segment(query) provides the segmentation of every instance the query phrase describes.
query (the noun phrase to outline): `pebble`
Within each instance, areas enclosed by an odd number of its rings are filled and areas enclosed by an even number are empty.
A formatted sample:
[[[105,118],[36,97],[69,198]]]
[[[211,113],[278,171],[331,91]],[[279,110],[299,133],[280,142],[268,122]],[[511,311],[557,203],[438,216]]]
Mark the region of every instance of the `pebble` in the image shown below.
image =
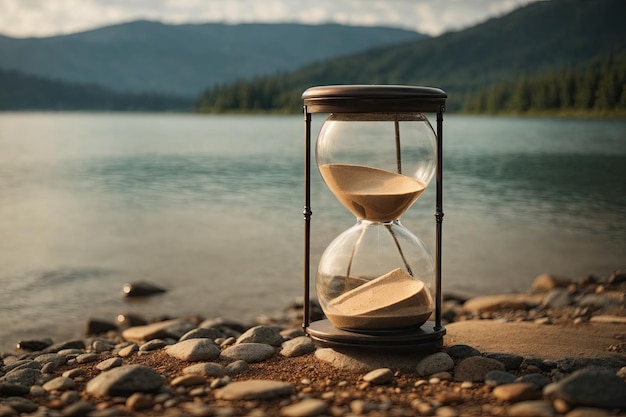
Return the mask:
[[[173,386],[184,386],[184,387],[200,385],[204,384],[207,381],[205,377],[199,374],[186,374],[173,379],[170,384]]]
[[[225,367],[218,363],[210,362],[204,363],[199,363],[192,365],[186,367],[182,369],[182,373],[186,375],[200,375],[206,377],[214,377],[226,375],[228,372]]]
[[[610,409],[614,408],[621,409],[626,409],[626,382],[615,374],[612,370],[594,367],[590,367],[577,371],[557,382],[545,386],[543,390],[544,397],[550,400],[560,399],[572,406],[579,406],[594,407]]]
[[[154,401],[151,397],[141,393],[132,393],[127,399],[125,404],[128,409],[135,411],[150,409],[154,406]]]
[[[117,354],[121,357],[128,357],[132,355],[139,350],[139,349],[138,345],[133,343],[134,344],[132,344],[120,349]]]
[[[0,382],[19,385],[26,387],[30,387],[36,384],[40,379],[42,375],[40,371],[36,369],[28,368],[22,369],[15,369],[9,372],[0,378]]]
[[[105,371],[121,366],[123,363],[122,359],[118,357],[114,357],[110,358],[100,362],[96,365],[96,369],[100,370],[101,371]]]
[[[139,326],[131,327],[123,330],[122,335],[123,338],[130,341],[143,342],[155,339],[163,339],[172,338],[177,340],[190,330],[191,330],[197,327],[191,323],[177,319],[173,319],[160,322]]]
[[[507,409],[507,416],[514,417],[551,417],[555,416],[555,411],[552,406],[548,403],[544,401],[540,400],[536,400],[532,401],[527,401],[519,402],[513,405]]]
[[[531,374],[522,376],[516,379],[515,378],[515,382],[519,382],[528,383],[533,385],[539,389],[542,389],[552,381],[549,378],[541,374],[537,373],[535,374]]]
[[[42,387],[47,391],[56,391],[54,390],[62,391],[75,388],[76,385],[73,379],[61,376],[53,379],[45,383]]]
[[[274,347],[268,344],[256,343],[241,343],[227,348],[221,352],[220,357],[221,359],[230,360],[242,360],[248,363],[254,363],[263,361],[274,355],[275,351]]]
[[[280,411],[280,415],[287,417],[312,417],[317,416],[326,412],[328,408],[328,405],[325,401],[317,399],[305,399],[301,401],[284,407]]]
[[[305,355],[311,353],[315,351],[316,347],[312,340],[308,337],[304,336],[299,336],[292,339],[286,341],[282,343],[281,347],[280,354],[286,357],[296,357]]]
[[[455,360],[459,360],[464,359],[475,356],[481,356],[481,352],[473,347],[466,345],[462,344],[458,344],[452,346],[448,348],[447,352],[451,358]]]
[[[237,339],[237,344],[244,343],[258,343],[270,345],[276,347],[280,346],[284,341],[283,337],[280,333],[280,329],[275,327],[260,325],[251,328],[246,331],[240,336]]]
[[[98,354],[92,353],[85,353],[77,356],[75,359],[77,363],[84,364],[93,362],[97,361],[101,358]]]
[[[215,398],[226,400],[243,400],[270,399],[292,395],[296,392],[291,385],[285,382],[269,380],[248,380],[246,381],[240,381],[231,383],[215,392]]]
[[[499,361],[481,356],[473,356],[475,357],[470,357],[463,360],[455,367],[455,380],[460,381],[480,382],[484,380],[487,373],[494,370],[499,370],[504,371],[505,366]]]
[[[509,372],[498,370],[494,370],[486,373],[485,376],[485,382],[487,386],[495,387],[501,385],[513,383],[516,380],[517,376]]]
[[[178,359],[190,362],[212,360],[217,359],[220,355],[220,348],[210,339],[202,338],[204,339],[189,339],[166,347],[165,352],[169,355]]]
[[[168,344],[169,343],[162,339],[152,339],[140,345],[138,349],[139,351],[144,352],[155,351],[160,349],[168,345]]]
[[[533,385],[524,383],[511,383],[509,384],[500,385],[494,388],[492,393],[494,397],[500,400],[514,403],[523,401],[536,400],[542,398],[542,392]]]
[[[250,368],[249,367],[248,363],[242,360],[235,360],[235,361],[228,364],[225,368],[228,374],[230,375],[234,375],[242,373],[248,370]]]
[[[390,383],[394,379],[393,371],[388,368],[378,368],[380,369],[373,370],[369,372],[363,376],[363,380],[372,384],[379,385]]]
[[[104,372],[89,381],[86,387],[87,392],[94,395],[105,396],[109,395],[114,396],[118,395],[123,396],[129,395],[135,392],[156,392],[161,386],[163,381],[161,375],[149,367],[134,364],[123,366]]]
[[[505,370],[517,370],[522,363],[524,359],[522,356],[513,354],[503,353],[485,353],[484,356],[488,358],[494,359],[500,362],[505,366]]]
[[[218,329],[214,328],[196,328],[189,331],[180,337],[179,341],[182,341],[190,339],[199,338],[206,338],[214,340],[218,338],[222,337],[222,333]]]
[[[447,353],[443,352],[439,352],[427,356],[418,363],[416,367],[416,371],[418,375],[425,377],[432,375],[439,372],[444,372],[452,370],[454,367],[454,361],[451,356]]]

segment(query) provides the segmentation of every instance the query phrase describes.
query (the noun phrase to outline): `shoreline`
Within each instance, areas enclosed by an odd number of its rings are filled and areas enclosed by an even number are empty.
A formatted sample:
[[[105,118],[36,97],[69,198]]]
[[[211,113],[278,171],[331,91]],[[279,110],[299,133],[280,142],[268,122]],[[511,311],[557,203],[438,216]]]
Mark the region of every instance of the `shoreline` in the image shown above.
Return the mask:
[[[301,330],[301,305],[294,301],[278,317],[261,316],[253,323],[245,324],[233,320],[184,317],[152,322],[133,322],[123,328],[114,323],[89,321],[90,334],[82,339],[62,341],[22,340],[18,351],[0,353],[0,416],[29,415],[38,409],[51,415],[78,416],[146,415],[234,416],[401,415],[539,415],[577,417],[592,411],[602,416],[626,416],[626,387],[626,272],[617,272],[606,278],[588,276],[576,281],[546,274],[538,276],[526,293],[478,296],[466,299],[454,296],[444,297],[442,318],[447,329],[443,351],[431,354],[389,355],[341,352],[314,346]],[[589,384],[602,384],[604,389],[589,400]],[[322,313],[314,307],[314,320]]]

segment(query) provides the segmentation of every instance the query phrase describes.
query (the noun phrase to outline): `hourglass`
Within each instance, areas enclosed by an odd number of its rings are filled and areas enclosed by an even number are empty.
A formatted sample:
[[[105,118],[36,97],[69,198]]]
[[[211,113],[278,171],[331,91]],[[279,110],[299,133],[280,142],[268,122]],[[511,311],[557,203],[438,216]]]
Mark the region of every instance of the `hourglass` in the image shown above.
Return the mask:
[[[445,330],[441,324],[441,225],[443,216],[441,163],[442,125],[446,95],[441,89],[409,86],[370,86],[357,85],[313,87],[303,93],[305,116],[305,291],[303,327],[308,335],[320,345],[332,347],[353,347],[401,350],[436,350],[442,347]],[[331,192],[356,218],[356,223],[334,239],[321,256],[315,278],[317,298],[326,318],[310,323],[310,225],[311,117],[311,113],[330,113],[322,127],[316,143],[315,156],[320,175]],[[434,259],[424,242],[401,224],[400,217],[416,202],[435,174],[437,178],[436,201],[436,238]],[[437,133],[432,127],[424,113],[437,113]]]

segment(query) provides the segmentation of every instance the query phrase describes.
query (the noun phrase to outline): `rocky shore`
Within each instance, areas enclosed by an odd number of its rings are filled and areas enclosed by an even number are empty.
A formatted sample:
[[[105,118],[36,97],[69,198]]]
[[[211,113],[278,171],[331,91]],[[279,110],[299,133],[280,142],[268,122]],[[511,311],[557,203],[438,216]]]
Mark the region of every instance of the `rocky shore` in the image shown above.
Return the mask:
[[[617,272],[608,277],[589,276],[575,280],[546,275],[538,276],[527,293],[483,296],[469,299],[446,295],[443,316],[447,331],[443,351],[429,354],[389,354],[339,351],[315,346],[300,328],[302,308],[296,302],[277,317],[262,317],[252,324],[220,318],[182,317],[150,322],[130,316],[119,324],[88,320],[85,339],[64,341],[36,340],[16,341],[16,350],[0,354],[0,417],[27,416],[198,416],[415,416],[626,416],[626,273]]]

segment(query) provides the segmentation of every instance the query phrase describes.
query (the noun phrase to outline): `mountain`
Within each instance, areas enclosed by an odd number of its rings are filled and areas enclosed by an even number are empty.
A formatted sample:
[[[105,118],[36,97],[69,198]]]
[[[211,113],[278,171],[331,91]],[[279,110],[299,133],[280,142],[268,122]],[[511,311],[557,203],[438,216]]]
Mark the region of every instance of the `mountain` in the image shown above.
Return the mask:
[[[20,39],[0,36],[0,69],[18,71],[22,73],[67,82],[96,84],[123,92],[150,92],[168,94],[194,96],[207,87],[243,79],[290,71],[310,63],[376,47],[423,39],[427,37],[411,31],[389,28],[355,27],[339,25],[263,24],[198,24],[170,25],[147,21],[136,21],[63,36]]]
[[[229,89],[211,89],[199,98],[199,106],[208,109],[216,106],[215,101],[227,102],[224,97],[235,96],[237,90],[250,96],[246,89],[270,95],[278,107],[298,109],[301,105],[300,93],[309,86],[336,84],[404,84],[440,87],[448,93],[448,108],[452,110],[461,108],[466,95],[490,85],[515,80],[523,76],[531,76],[558,69],[579,69],[588,66],[591,62],[610,55],[618,57],[626,54],[626,2],[613,0],[556,0],[535,2],[501,17],[492,19],[471,28],[416,42],[409,42],[349,55],[315,64],[276,79],[260,79],[246,86],[238,82]],[[275,85],[275,90],[267,89],[267,85]]]

